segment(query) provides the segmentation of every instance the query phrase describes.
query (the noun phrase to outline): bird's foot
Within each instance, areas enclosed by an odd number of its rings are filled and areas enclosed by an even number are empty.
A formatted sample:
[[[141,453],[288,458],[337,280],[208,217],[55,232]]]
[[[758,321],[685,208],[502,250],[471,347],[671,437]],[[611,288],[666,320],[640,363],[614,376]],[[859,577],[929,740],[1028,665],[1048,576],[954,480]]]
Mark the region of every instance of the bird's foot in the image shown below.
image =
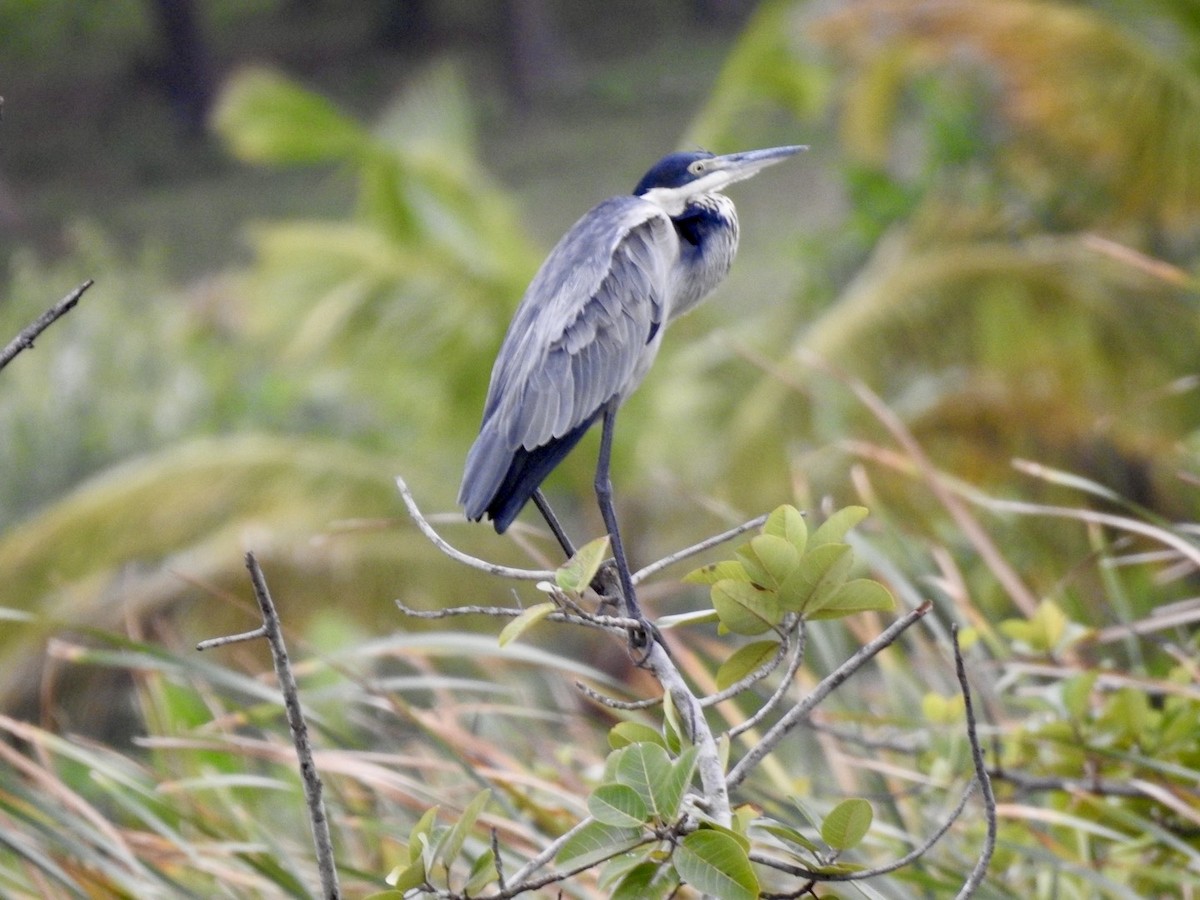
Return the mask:
[[[666,647],[661,631],[649,619],[640,614],[629,617],[637,620],[637,626],[629,628],[628,632],[630,648],[634,655],[634,665],[639,668],[648,668],[650,656],[654,645],[658,643],[665,651]]]
[[[620,573],[615,560],[609,559],[602,564],[592,582],[592,587],[601,598],[597,608],[597,614],[619,614],[638,623],[628,628],[629,645],[635,656],[635,666],[646,667],[651,649],[656,642],[665,647],[661,633],[657,627],[642,613],[635,600],[629,604],[622,588]]]

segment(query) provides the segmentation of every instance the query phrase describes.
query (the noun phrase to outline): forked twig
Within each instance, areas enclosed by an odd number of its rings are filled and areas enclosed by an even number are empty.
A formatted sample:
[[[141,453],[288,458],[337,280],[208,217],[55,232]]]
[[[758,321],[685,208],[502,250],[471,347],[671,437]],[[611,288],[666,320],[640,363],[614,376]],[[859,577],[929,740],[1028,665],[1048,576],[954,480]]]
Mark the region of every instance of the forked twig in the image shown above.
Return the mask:
[[[300,704],[298,687],[293,674],[282,632],[280,620],[261,569],[253,553],[247,552],[245,561],[263,618],[263,626],[250,632],[211,639],[198,644],[197,649],[202,650],[263,637],[267,640],[282,695],[303,782],[323,893],[326,900],[339,900],[340,891],[328,818],[322,797],[323,785],[315,764],[306,721]]]

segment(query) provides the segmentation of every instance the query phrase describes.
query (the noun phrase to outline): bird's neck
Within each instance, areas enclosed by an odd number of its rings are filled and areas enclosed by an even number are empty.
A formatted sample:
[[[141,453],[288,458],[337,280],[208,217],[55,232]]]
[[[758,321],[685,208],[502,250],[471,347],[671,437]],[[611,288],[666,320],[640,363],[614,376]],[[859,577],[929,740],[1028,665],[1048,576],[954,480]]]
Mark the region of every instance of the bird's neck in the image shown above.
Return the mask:
[[[692,199],[680,215],[671,218],[680,240],[680,259],[676,266],[679,290],[671,309],[671,319],[685,313],[701,301],[727,274],[737,251],[739,230],[737,214],[733,202],[723,194],[706,194]]]
[[[722,194],[705,194],[691,199],[678,216],[672,217],[672,221],[681,240],[692,247],[702,249],[705,243],[712,235],[726,231],[732,226],[735,243],[738,224],[735,209],[731,200]]]

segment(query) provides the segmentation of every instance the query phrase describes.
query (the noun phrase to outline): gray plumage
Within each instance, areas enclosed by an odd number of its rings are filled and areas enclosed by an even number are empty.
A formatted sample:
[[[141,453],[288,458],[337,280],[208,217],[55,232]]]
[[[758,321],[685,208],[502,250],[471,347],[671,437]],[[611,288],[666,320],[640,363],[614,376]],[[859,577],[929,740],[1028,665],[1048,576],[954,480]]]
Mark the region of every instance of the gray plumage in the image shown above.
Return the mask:
[[[719,189],[803,148],[791,147],[718,157],[705,153],[672,154],[649,171],[632,195],[606,199],[582,217],[556,245],[531,283],[507,331],[493,369],[480,433],[468,456],[459,500],[471,520],[489,515],[498,531],[505,530],[548,473],[607,409],[614,409],[640,384],[658,351],[666,325],[701,301],[728,273],[738,246],[738,222],[733,204]]]

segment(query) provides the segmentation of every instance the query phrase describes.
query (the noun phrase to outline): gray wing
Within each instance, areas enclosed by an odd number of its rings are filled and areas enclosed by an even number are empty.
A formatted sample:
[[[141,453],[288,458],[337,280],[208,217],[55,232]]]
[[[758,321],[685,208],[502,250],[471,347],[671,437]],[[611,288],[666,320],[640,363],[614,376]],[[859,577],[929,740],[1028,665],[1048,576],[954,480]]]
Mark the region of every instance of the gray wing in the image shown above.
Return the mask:
[[[604,201],[579,220],[557,244],[533,280],[508,329],[493,370],[480,434],[471,450],[459,498],[470,516],[477,519],[499,487],[517,450],[540,448],[591,420],[610,398],[630,392],[638,383],[658,346],[655,338],[668,317],[670,272],[678,254],[678,240],[670,221],[658,206],[631,195]]]

